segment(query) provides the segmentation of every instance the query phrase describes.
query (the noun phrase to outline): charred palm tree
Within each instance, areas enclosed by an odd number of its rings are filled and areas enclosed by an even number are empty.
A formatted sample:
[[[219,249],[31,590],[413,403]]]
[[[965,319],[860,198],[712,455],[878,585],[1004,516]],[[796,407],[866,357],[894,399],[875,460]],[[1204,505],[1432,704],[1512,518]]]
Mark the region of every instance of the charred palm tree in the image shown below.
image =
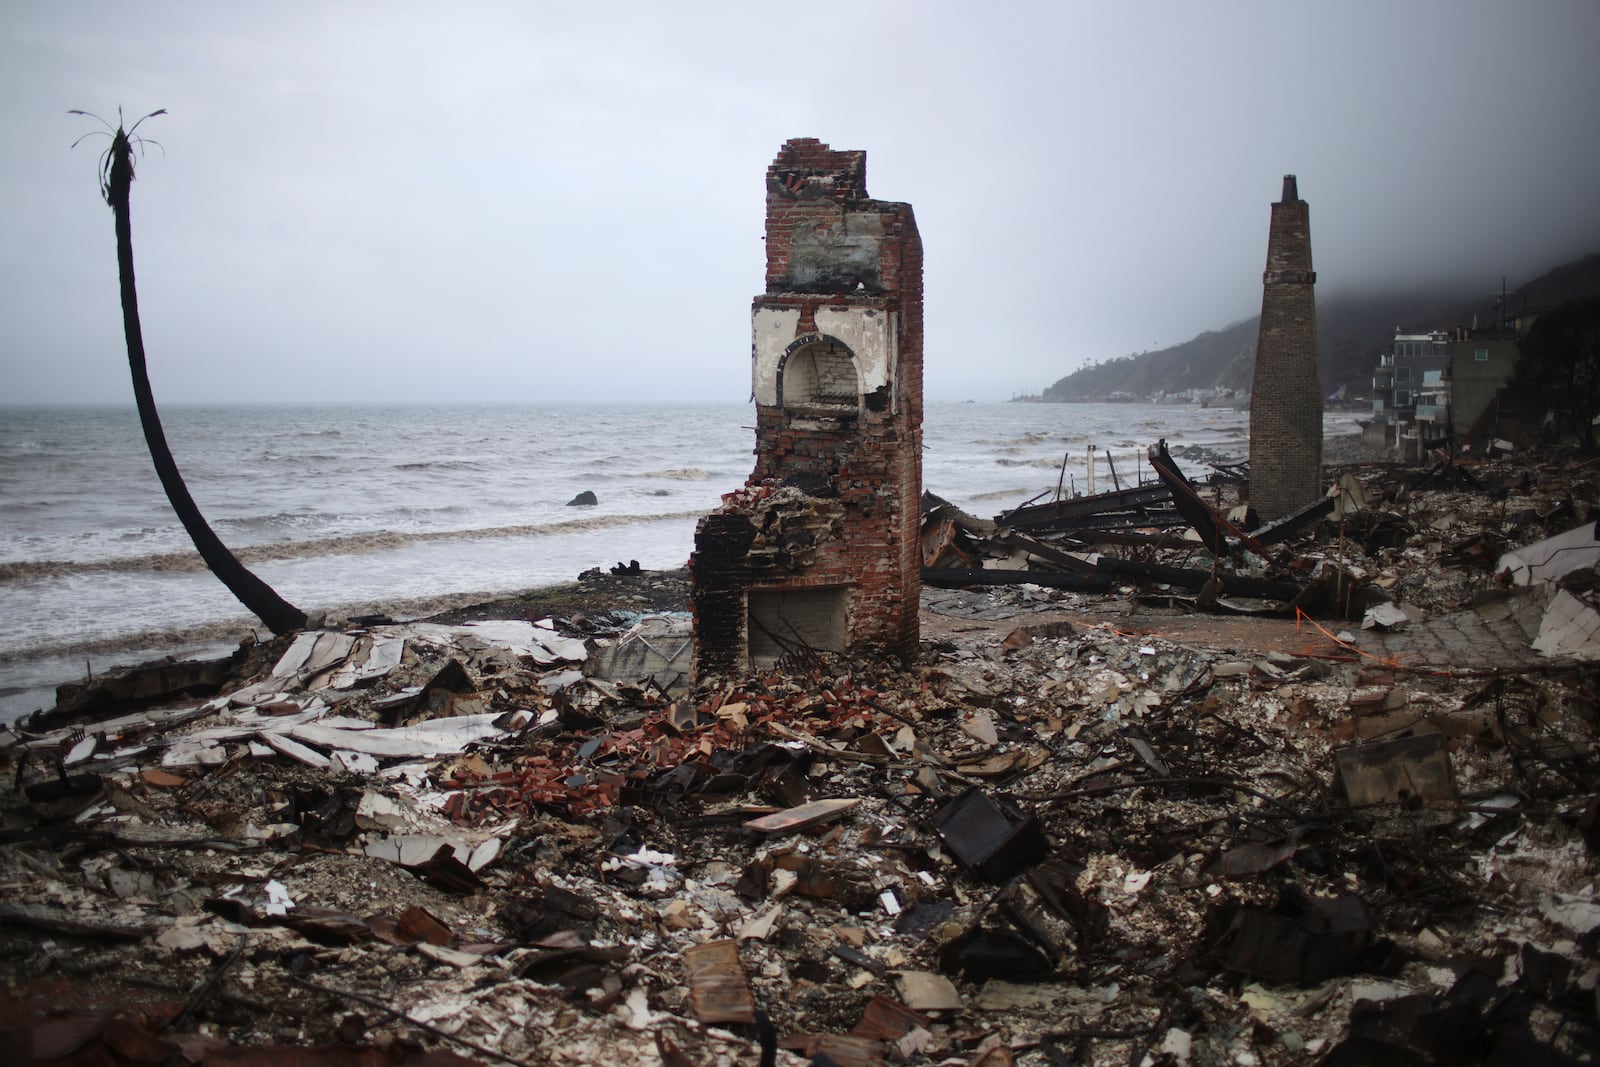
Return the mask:
[[[76,110],[69,113],[95,118],[106,126],[112,143],[100,159],[101,194],[114,211],[120,286],[126,344],[139,419],[156,471],[172,507],[210,571],[276,635],[305,627],[306,617],[239,561],[209,526],[189,492],[167,443],[149,382],[138,309],[133,261],[129,204],[131,183],[134,177],[134,155],[144,142],[133,135],[142,121],[166,111],[154,111],[125,130],[119,108],[119,122],[115,129],[92,114]]]

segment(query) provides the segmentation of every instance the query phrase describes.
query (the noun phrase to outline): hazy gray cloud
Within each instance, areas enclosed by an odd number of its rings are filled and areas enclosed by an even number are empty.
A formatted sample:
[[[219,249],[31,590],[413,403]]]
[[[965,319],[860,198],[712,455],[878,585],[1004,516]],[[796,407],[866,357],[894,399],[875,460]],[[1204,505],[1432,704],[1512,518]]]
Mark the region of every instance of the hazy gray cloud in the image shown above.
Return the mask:
[[[867,152],[870,191],[914,204],[927,251],[927,392],[932,399],[997,398],[1042,387],[1084,362],[1173,343],[1258,309],[1269,205],[1289,171],[1310,203],[1321,292],[1450,276],[1512,281],[1600,246],[1600,150],[1588,112],[1600,94],[1600,4],[1440,0],[1428,3],[1026,4],[858,3],[845,14],[742,4],[613,4],[603,10],[537,3],[256,5],[76,3],[15,5],[0,30],[0,82],[7,94],[7,150],[0,162],[0,351],[8,401],[126,401],[110,211],[95,197],[94,142],[66,151],[89,126],[64,111],[170,110],[141,130],[156,139],[133,191],[135,244],[152,375],[160,400],[742,400],[748,388],[748,306],[762,279],[763,171],[784,139],[804,135]]]

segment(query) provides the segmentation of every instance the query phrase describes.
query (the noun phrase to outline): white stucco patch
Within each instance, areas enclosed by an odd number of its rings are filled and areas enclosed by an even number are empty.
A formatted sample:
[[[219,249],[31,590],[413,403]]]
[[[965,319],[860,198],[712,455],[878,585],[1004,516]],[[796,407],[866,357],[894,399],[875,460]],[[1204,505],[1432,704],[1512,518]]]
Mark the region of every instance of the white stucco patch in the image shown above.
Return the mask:
[[[854,358],[862,392],[867,393],[886,387],[892,392],[896,340],[894,317],[891,313],[871,308],[819,308],[815,314],[817,334],[835,339],[849,348]],[[753,313],[753,397],[758,404],[774,405],[779,402],[778,378],[785,352],[795,339],[800,317],[799,309],[777,308],[758,308]]]
[[[849,347],[854,355],[863,393],[892,385],[894,355],[890,323],[891,316],[886,312],[868,308],[831,309],[819,308],[814,315],[818,332],[835,338]]]
[[[753,313],[753,368],[752,391],[756,404],[775,405],[778,401],[778,373],[785,349],[794,339],[801,314],[799,309],[777,308],[757,308]]]

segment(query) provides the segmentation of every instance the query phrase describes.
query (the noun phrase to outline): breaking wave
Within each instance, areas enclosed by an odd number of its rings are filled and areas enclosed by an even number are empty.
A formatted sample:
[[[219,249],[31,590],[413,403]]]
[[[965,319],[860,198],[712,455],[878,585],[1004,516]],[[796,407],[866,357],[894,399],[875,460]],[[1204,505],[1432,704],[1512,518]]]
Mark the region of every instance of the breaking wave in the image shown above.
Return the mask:
[[[1001,457],[994,460],[996,465],[1004,467],[1023,467],[1053,469],[1059,468],[1061,464],[1060,460],[1053,458],[1011,459]]]
[[[700,468],[678,468],[659,471],[652,471],[640,473],[635,477],[688,481],[707,481],[711,476],[708,471]]]
[[[406,532],[384,531],[311,540],[236,547],[232,552],[245,564],[392,551],[417,543],[520,538],[572,534],[654,522],[698,518],[705,513],[702,509],[677,512],[637,515],[589,516],[565,521],[458,530]],[[197,553],[186,551],[87,561],[48,560],[0,562],[0,584],[94,573],[165,572],[200,572],[206,567]]]
[[[132,663],[140,659],[198,646],[232,645],[243,639],[260,628],[254,619],[246,617],[239,620],[220,621],[166,629],[142,630],[134,637],[124,633],[64,640],[56,639],[32,643],[11,644],[0,650],[0,665],[29,661],[44,656],[104,656],[115,655]]]
[[[972,494],[972,500],[986,500],[1001,499],[1012,500],[1026,497],[1029,492],[1034,491],[1022,486],[1000,490],[986,491]]]
[[[393,464],[392,469],[399,471],[428,471],[432,470],[449,471],[483,471],[491,469],[488,464],[477,460],[456,459],[452,460],[416,461]]]

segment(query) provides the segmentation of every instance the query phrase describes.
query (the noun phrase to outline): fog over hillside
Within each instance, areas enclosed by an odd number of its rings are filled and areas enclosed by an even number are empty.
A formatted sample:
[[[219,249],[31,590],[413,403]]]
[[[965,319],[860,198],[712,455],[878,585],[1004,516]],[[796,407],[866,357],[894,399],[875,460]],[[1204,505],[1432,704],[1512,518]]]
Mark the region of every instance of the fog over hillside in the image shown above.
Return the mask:
[[[1397,286],[1391,289],[1326,293],[1318,302],[1319,355],[1324,389],[1330,394],[1343,385],[1354,395],[1367,391],[1378,355],[1387,349],[1397,328],[1412,331],[1492,324],[1500,313],[1496,278],[1481,283],[1460,280]],[[1164,349],[1133,354],[1092,364],[1056,380],[1042,391],[1041,399],[1056,401],[1094,400],[1125,393],[1141,398],[1193,389],[1250,389],[1259,321],[1254,315]],[[1549,270],[1519,288],[1508,288],[1504,304],[1510,311],[1547,307],[1600,292],[1600,253]]]

